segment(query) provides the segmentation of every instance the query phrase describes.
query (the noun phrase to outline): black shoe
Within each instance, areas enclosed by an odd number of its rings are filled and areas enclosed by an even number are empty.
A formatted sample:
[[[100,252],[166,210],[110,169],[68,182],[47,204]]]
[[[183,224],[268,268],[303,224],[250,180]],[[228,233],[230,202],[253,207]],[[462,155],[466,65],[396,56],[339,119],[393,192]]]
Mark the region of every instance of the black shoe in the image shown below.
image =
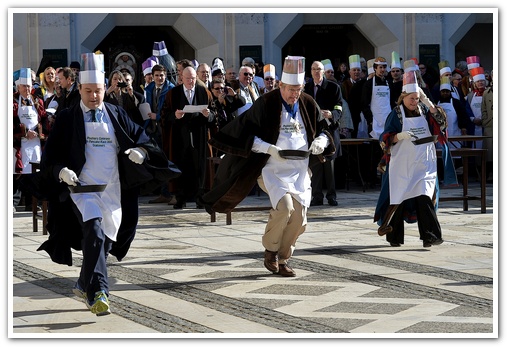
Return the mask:
[[[399,247],[402,245],[400,243],[392,242],[390,242],[391,247]]]
[[[439,245],[443,243],[444,241],[443,239],[439,238],[440,239],[434,238],[433,238],[429,240],[424,240],[423,243],[423,247],[431,247],[433,245]]]
[[[323,205],[323,201],[321,200],[312,200],[310,206],[321,206]]]
[[[338,206],[337,200],[334,198],[330,198],[332,199],[328,199],[328,204],[331,206]]]
[[[186,207],[186,203],[178,202],[177,203],[173,205],[173,209],[183,209],[181,208]]]

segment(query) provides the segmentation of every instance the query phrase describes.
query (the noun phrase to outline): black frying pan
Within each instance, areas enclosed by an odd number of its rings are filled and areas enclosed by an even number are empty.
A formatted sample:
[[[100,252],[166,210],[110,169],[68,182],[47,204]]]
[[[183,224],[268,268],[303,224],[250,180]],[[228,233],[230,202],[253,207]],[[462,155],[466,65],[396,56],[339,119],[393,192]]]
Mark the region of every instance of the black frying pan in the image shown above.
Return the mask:
[[[71,193],[84,193],[99,192],[103,192],[108,184],[88,185],[80,185],[80,183],[77,183],[77,186],[75,186],[69,185],[68,187]]]
[[[311,151],[296,150],[279,150],[279,153],[282,158],[293,160],[303,160],[307,158],[308,158],[311,153]]]
[[[438,135],[432,135],[427,137],[421,138],[416,137],[418,136],[412,135],[412,136],[417,139],[411,142],[415,145],[419,145],[429,143],[431,142],[436,143],[438,140]]]

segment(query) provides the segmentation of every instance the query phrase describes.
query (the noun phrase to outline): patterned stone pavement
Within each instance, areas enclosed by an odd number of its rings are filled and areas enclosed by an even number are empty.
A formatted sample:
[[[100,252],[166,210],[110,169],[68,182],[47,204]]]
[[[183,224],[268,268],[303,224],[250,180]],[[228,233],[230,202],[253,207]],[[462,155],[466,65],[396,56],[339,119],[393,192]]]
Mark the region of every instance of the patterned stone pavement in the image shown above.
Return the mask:
[[[71,337],[77,334],[102,333],[110,335],[134,333],[158,337],[245,337],[291,337],[297,335],[279,335],[288,333],[313,337],[355,337],[381,333],[380,337],[450,337],[463,336],[490,338],[498,336],[497,257],[496,213],[493,208],[493,187],[488,185],[487,213],[481,215],[479,201],[471,201],[469,211],[463,212],[459,202],[442,202],[438,214],[445,242],[439,246],[423,248],[415,225],[406,225],[406,242],[399,248],[394,248],[378,235],[372,217],[378,193],[376,189],[363,192],[353,187],[338,192],[339,207],[322,206],[309,209],[307,230],[300,238],[291,263],[297,273],[296,278],[285,278],[268,273],[263,266],[263,250],[260,242],[268,212],[234,212],[232,225],[225,225],[225,215],[219,214],[215,223],[211,223],[208,214],[189,205],[185,210],[173,210],[170,206],[148,204],[149,197],[141,197],[138,234],[126,259],[119,263],[112,256],[109,261],[111,315],[103,317],[92,315],[70,291],[79,273],[81,257],[76,251],[72,267],[53,264],[45,253],[35,251],[47,236],[32,232],[31,213],[15,212],[11,221],[12,283],[9,329],[10,337],[45,337],[50,333]],[[241,205],[269,205],[268,196],[249,196]],[[460,194],[459,188],[442,191],[443,197]],[[472,182],[471,194],[477,193],[479,186]]]

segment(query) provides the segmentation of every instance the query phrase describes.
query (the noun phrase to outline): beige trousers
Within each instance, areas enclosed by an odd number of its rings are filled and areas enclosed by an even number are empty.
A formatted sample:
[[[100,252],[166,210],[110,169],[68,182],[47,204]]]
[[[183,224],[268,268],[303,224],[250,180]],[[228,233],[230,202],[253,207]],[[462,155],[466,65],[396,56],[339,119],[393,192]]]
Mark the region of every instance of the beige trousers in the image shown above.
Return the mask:
[[[305,231],[307,223],[306,212],[307,214],[307,208],[301,204],[287,192],[279,201],[275,209],[271,209],[267,225],[262,239],[262,243],[265,249],[276,252],[277,250],[280,264],[286,264],[288,260],[292,255],[298,237]],[[258,185],[266,194],[267,192],[261,175],[258,179]]]

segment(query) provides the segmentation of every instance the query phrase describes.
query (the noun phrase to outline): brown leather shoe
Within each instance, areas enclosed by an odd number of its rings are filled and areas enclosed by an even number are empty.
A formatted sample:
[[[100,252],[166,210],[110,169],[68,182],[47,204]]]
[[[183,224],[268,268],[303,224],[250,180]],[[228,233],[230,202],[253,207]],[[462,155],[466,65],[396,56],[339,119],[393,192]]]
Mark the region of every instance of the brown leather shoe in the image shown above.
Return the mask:
[[[166,203],[166,204],[172,201],[172,197],[169,198],[162,195],[160,195],[155,199],[147,201],[151,204],[158,203]]]
[[[266,250],[265,249],[264,258],[264,266],[270,271],[276,274],[279,270],[278,259],[278,254],[279,253]]]
[[[288,264],[279,264],[279,269],[278,274],[284,277],[295,277],[296,275],[295,271],[290,267],[289,268]]]

